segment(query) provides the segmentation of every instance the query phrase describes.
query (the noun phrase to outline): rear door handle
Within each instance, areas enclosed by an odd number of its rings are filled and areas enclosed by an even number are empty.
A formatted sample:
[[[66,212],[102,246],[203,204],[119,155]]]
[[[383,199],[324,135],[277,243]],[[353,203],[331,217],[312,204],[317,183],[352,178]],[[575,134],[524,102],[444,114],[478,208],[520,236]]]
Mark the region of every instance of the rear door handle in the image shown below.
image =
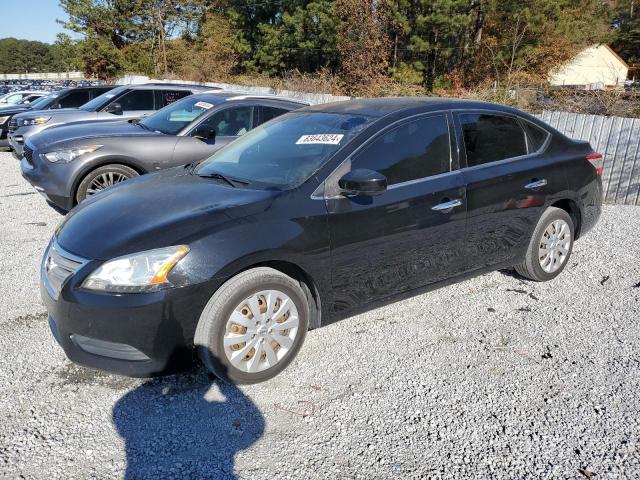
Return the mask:
[[[452,200],[446,201],[436,205],[432,207],[432,210],[437,211],[439,211],[443,213],[447,213],[453,209],[453,208],[458,207],[462,205],[462,201],[459,199],[454,199]]]
[[[547,185],[547,183],[548,183],[546,179],[541,179],[539,180],[535,180],[525,186],[526,189],[536,189]]]

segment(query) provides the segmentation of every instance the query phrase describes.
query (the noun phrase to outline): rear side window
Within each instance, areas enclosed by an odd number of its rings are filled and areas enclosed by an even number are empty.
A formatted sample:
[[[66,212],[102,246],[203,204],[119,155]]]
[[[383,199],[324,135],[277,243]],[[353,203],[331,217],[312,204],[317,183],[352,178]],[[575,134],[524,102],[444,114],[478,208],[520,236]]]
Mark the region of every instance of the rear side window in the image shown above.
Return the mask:
[[[491,114],[477,113],[459,115],[463,133],[467,162],[469,167],[520,156],[527,154],[527,147],[524,132],[517,119],[512,117]]]
[[[183,90],[157,90],[156,93],[157,102],[156,100],[157,109],[159,109],[191,94],[191,92]]]
[[[383,133],[357,154],[352,162],[352,168],[364,168],[378,171],[387,177],[388,185],[424,178],[450,171],[450,161],[451,157],[449,132],[447,119],[445,115],[436,115],[408,122]]]
[[[262,111],[261,122],[259,123],[265,123],[270,120],[279,116],[287,112],[288,110],[274,107],[266,106],[261,107]]]
[[[76,90],[70,92],[64,97],[59,99],[57,103],[59,103],[61,108],[75,108],[80,106],[86,103],[90,100],[89,90]]]
[[[122,111],[133,111],[154,110],[154,90],[132,90],[116,100],[122,107]]]
[[[544,130],[536,125],[527,121],[522,121],[526,135],[527,136],[528,148],[529,153],[534,153],[541,149],[550,134]]]

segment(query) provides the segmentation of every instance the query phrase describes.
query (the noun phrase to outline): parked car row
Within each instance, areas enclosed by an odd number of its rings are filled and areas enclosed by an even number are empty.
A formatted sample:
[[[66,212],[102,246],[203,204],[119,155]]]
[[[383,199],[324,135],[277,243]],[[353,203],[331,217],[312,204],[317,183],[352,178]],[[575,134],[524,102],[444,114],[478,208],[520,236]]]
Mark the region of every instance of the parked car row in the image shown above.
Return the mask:
[[[10,136],[23,135],[22,175],[57,209],[70,210],[46,249],[41,270],[41,292],[53,334],[72,362],[132,376],[151,376],[185,368],[196,354],[207,368],[223,379],[238,383],[255,383],[274,377],[292,361],[302,346],[307,330],[412,295],[491,270],[514,267],[519,274],[534,281],[551,281],[567,266],[575,240],[592,229],[601,212],[603,159],[585,142],[573,141],[534,117],[512,108],[471,101],[421,98],[364,99],[313,106],[287,99],[239,95],[223,91],[189,92],[143,119],[140,109],[125,110],[124,97],[143,91],[153,109],[163,105],[164,86],[149,85],[107,92],[82,111],[105,112],[108,106],[119,102],[118,112],[135,111],[135,120],[95,122],[97,115],[75,121],[73,112],[16,114],[16,123],[28,118],[51,117],[52,126],[31,135],[19,122]]]

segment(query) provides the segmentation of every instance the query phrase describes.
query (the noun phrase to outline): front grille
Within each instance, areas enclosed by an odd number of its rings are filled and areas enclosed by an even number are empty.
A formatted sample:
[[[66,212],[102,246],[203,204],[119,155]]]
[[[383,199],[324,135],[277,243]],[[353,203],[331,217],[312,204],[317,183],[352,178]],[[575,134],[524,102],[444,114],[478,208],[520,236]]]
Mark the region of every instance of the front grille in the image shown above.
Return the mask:
[[[23,152],[24,157],[29,164],[32,165],[33,165],[33,150],[30,148],[26,146],[25,145]]]
[[[48,250],[44,265],[44,272],[49,289],[56,300],[66,280],[70,277],[84,264],[84,260],[66,252],[58,245],[54,241]]]
[[[9,132],[14,132],[18,127],[17,121],[15,118],[11,118],[9,124],[8,128]]]

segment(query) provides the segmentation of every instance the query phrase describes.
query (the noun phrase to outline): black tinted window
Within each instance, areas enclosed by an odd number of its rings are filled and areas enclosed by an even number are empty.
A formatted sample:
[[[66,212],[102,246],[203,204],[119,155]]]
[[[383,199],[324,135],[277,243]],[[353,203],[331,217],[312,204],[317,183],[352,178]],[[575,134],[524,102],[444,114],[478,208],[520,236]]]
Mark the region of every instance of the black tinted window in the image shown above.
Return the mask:
[[[157,97],[157,101],[158,109],[166,106],[191,94],[191,92],[182,90],[158,90],[156,93]]]
[[[364,168],[377,171],[386,176],[389,184],[393,184],[422,178],[450,171],[450,143],[447,119],[443,114],[424,118],[403,124],[382,134],[356,155],[353,161],[352,168]]]
[[[121,106],[123,111],[131,111],[154,110],[154,90],[132,90],[116,100]]]
[[[86,103],[90,100],[89,95],[89,91],[85,90],[79,90],[75,91],[71,91],[65,96],[58,99],[58,103],[60,104],[60,108],[75,108],[80,106]]]
[[[217,136],[240,136],[252,129],[254,109],[250,106],[237,107],[225,109],[215,113],[210,117],[204,120],[203,124],[211,127],[215,132]]]
[[[504,116],[488,114],[463,114],[459,116],[462,127],[468,167],[495,161],[526,155],[527,151],[524,132],[515,118]]]
[[[289,110],[274,107],[264,106],[260,108],[262,108],[262,114],[261,123],[264,123],[285,113]]]
[[[528,149],[529,153],[537,152],[544,144],[549,134],[541,128],[524,120],[523,124],[527,136],[528,142]]]

